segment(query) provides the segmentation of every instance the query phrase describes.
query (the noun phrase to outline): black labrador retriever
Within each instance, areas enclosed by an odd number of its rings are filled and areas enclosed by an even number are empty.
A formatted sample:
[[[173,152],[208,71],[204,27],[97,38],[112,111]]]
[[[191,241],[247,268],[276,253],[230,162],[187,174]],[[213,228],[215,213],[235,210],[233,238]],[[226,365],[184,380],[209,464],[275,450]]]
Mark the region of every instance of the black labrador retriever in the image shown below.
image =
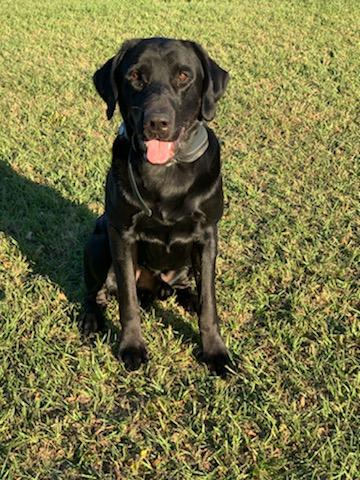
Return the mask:
[[[118,103],[124,121],[113,144],[112,165],[107,177],[106,190],[105,213],[97,220],[95,230],[85,249],[85,279],[87,294],[81,327],[86,334],[104,328],[103,309],[106,303],[106,292],[118,293],[122,329],[119,354],[128,369],[135,369],[148,359],[141,331],[138,295],[145,299],[146,294],[163,298],[175,291],[180,300],[190,299],[190,278],[195,277],[198,295],[197,307],[204,359],[210,368],[221,374],[225,373],[230,357],[219,332],[214,283],[217,248],[217,224],[223,213],[223,200],[219,144],[214,132],[204,123],[214,118],[216,103],[224,93],[229,78],[228,73],[218,66],[197,43],[163,38],[128,40],[116,55],[107,61],[93,76],[96,89],[107,105],[107,118],[111,119]]]

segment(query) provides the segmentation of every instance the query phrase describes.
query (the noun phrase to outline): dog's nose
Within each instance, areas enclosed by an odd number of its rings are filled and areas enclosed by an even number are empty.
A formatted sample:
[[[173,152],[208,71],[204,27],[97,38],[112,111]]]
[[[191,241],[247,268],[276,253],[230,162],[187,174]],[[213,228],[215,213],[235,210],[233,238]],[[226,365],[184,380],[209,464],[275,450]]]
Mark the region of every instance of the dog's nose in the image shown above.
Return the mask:
[[[151,111],[145,113],[144,118],[144,129],[146,132],[148,134],[160,136],[166,136],[169,132],[170,124],[170,120],[169,116],[166,112],[162,111]]]

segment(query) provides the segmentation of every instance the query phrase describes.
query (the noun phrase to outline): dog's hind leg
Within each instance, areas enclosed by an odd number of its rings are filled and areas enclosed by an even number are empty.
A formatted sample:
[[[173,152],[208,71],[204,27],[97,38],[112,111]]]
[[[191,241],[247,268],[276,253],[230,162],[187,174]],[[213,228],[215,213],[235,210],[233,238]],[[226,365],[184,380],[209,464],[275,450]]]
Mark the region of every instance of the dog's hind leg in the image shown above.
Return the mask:
[[[111,266],[111,255],[106,226],[106,218],[103,216],[98,219],[93,233],[85,246],[84,257],[84,276],[87,293],[86,294],[83,313],[81,316],[79,324],[82,331],[85,334],[98,331],[103,329],[105,325],[103,313],[107,300],[106,280]]]

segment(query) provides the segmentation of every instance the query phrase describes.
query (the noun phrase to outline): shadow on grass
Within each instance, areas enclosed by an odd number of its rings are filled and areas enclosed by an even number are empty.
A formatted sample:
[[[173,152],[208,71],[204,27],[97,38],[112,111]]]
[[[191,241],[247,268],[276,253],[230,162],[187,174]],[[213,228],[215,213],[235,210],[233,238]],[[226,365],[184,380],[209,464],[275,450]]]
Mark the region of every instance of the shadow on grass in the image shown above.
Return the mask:
[[[45,185],[35,183],[18,174],[5,162],[0,159],[0,196],[1,200],[0,223],[0,230],[15,240],[22,253],[31,264],[33,273],[47,277],[61,288],[72,303],[82,301],[82,254],[84,242],[91,232],[96,216],[88,208],[65,199],[53,189]]]
[[[154,307],[155,313],[158,318],[161,318],[161,323],[166,327],[171,326],[173,330],[174,337],[179,338],[185,343],[192,343],[194,346],[193,350],[193,354],[199,362],[200,360],[200,347],[201,341],[199,332],[195,330],[190,322],[185,320],[180,316],[176,313],[171,310],[164,309],[161,302],[155,302]],[[194,312],[194,318],[196,315]]]
[[[92,231],[96,217],[87,207],[65,199],[51,187],[33,182],[18,174],[4,161],[0,159],[0,196],[1,200],[0,221],[0,230],[10,237],[14,239],[21,252],[31,264],[33,274],[47,277],[61,288],[70,302],[82,302],[84,293],[83,280],[83,248],[86,240]],[[178,336],[182,337],[185,341],[194,343],[194,356],[199,359],[199,350],[200,338],[189,323],[173,312],[163,308],[157,303],[155,307],[157,316],[161,317],[164,325],[171,325]],[[116,354],[117,342],[120,336],[120,330],[111,320],[107,319],[109,334],[108,340],[112,348],[113,353]]]

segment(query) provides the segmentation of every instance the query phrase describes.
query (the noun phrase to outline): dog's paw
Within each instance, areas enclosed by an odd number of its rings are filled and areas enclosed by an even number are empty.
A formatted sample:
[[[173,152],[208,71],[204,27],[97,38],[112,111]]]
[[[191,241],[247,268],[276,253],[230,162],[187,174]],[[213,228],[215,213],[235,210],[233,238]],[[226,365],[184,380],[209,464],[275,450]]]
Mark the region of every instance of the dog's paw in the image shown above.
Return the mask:
[[[138,343],[140,344],[134,345],[120,346],[119,351],[119,356],[124,363],[126,370],[133,371],[139,369],[142,363],[146,363],[148,360],[148,356],[146,348],[143,343]]]
[[[222,341],[219,345],[215,346],[209,351],[203,351],[203,358],[209,369],[217,375],[221,377],[225,377],[230,371],[226,368],[231,366],[231,362],[230,358],[229,353]]]
[[[200,308],[199,307],[199,303],[198,296],[189,288],[185,288],[183,289],[177,289],[175,290],[176,294],[176,298],[178,302],[185,310],[186,311],[191,314],[199,313]]]
[[[85,311],[80,315],[78,323],[80,332],[84,334],[85,336],[89,336],[90,334],[98,332],[103,330],[105,325],[104,317],[99,309],[95,311]]]

